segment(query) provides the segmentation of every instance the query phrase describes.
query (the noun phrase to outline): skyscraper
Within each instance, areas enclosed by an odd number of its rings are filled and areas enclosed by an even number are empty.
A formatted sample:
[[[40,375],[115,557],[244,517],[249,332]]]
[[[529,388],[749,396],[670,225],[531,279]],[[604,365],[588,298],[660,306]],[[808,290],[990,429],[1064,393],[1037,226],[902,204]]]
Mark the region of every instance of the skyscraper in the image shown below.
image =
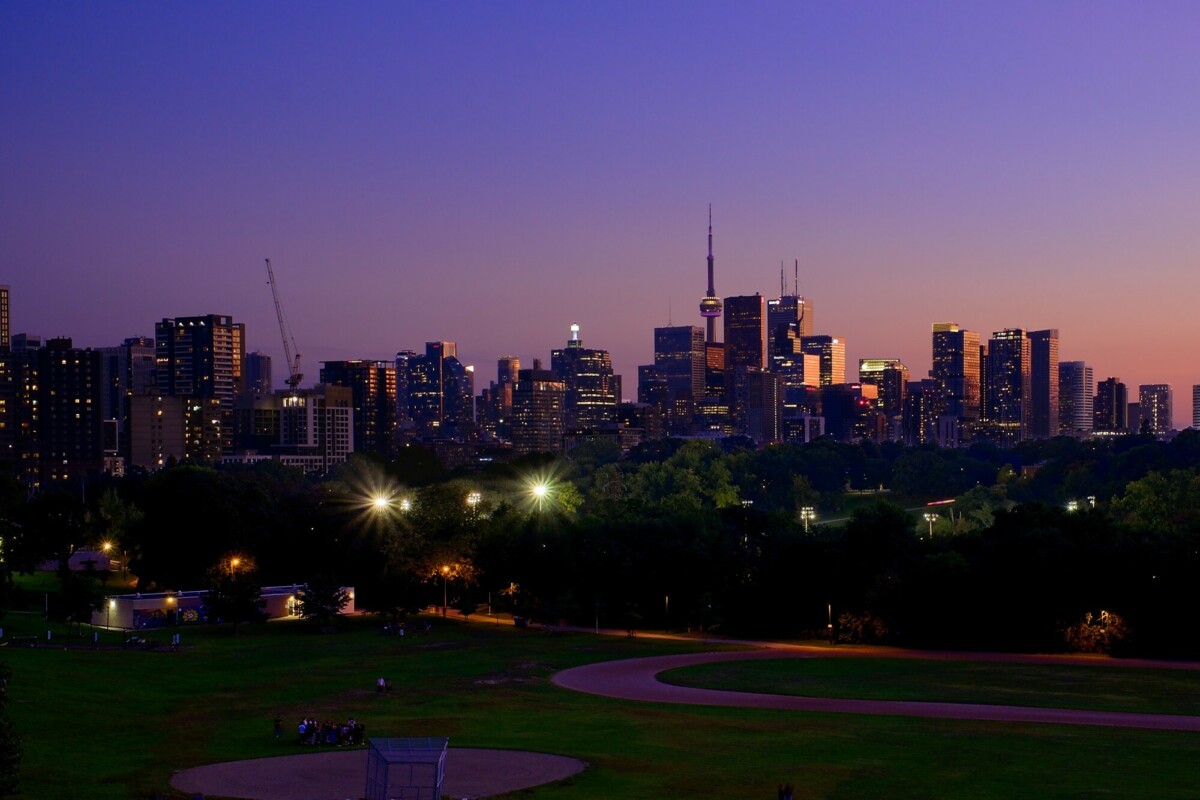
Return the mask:
[[[203,400],[216,400],[220,407],[219,428],[223,452],[232,450],[232,413],[235,397],[244,389],[245,323],[235,323],[230,316],[210,314],[201,316],[166,318],[155,324],[155,373],[158,394]],[[208,403],[193,403],[184,405],[208,407]]]
[[[31,488],[43,488],[100,471],[103,465],[101,356],[98,350],[73,348],[71,338],[49,339],[44,347],[18,356],[16,370],[19,386],[18,399],[20,422],[16,438],[18,476]]]
[[[474,382],[473,369],[462,364],[457,358],[455,342],[426,342],[425,356],[411,356],[407,359],[408,369],[407,379],[408,415],[415,424],[418,435],[424,438],[462,437],[470,433],[474,420]]]
[[[580,326],[574,322],[571,326],[571,336],[565,348],[551,350],[551,369],[559,374],[565,385],[565,422],[568,427],[594,429],[605,423],[616,422],[616,407],[619,400],[609,352],[605,350],[584,348],[580,335]]]
[[[1200,430],[1200,383],[1192,386],[1192,428]]]
[[[725,372],[726,396],[735,429],[744,432],[746,424],[746,374],[764,371],[766,367],[767,325],[764,296],[757,294],[750,296],[738,296],[725,298]]]
[[[1059,432],[1065,435],[1070,435],[1091,432],[1094,426],[1094,388],[1092,368],[1082,361],[1068,361],[1059,363]]]
[[[860,359],[858,373],[860,384],[875,385],[878,389],[878,409],[891,421],[897,420],[903,413],[905,397],[909,380],[909,369],[897,359]]]
[[[518,455],[541,452],[562,452],[565,427],[565,401],[566,385],[554,370],[544,370],[540,360],[535,359],[533,368],[519,370],[518,379],[513,389],[512,434],[514,452]]]
[[[1124,433],[1128,426],[1128,405],[1126,385],[1116,377],[1109,377],[1098,385],[1094,403],[1094,430],[1109,433]]]
[[[10,285],[0,285],[0,351],[7,352],[10,348],[11,344],[10,335]]]
[[[157,393],[156,363],[156,345],[154,340],[148,337],[129,337],[118,346],[101,348],[102,393],[101,412],[103,421],[114,421],[120,451],[128,457],[127,437],[129,408],[128,397]]]
[[[392,452],[395,446],[398,427],[396,397],[396,372],[394,362],[361,360],[323,362],[320,372],[320,383],[351,388],[353,410],[353,449],[358,452],[367,451],[387,454]]]
[[[995,332],[988,344],[988,383],[987,418],[997,436],[997,445],[1010,446],[1031,437],[1031,342],[1024,329],[1015,328]]]
[[[823,387],[845,383],[845,352],[846,344],[843,338],[826,335],[813,335],[801,337],[801,350],[803,354],[819,356],[819,385]]]
[[[932,324],[932,366],[930,377],[936,382],[940,401],[939,414],[972,421],[980,418],[982,401],[981,386],[981,347],[978,333],[960,328],[956,322]],[[924,403],[930,408],[937,404],[937,398],[926,397]]]
[[[1149,421],[1150,431],[1157,435],[1165,434],[1173,429],[1173,395],[1172,388],[1166,384],[1139,385],[1139,401],[1141,408],[1142,418]]]
[[[193,317],[165,318],[155,326],[156,354],[156,379],[159,393],[169,395],[219,399],[222,409],[231,410],[236,396],[243,387],[243,369],[245,350],[245,323],[234,323],[231,317],[220,315],[205,315]]]
[[[1050,438],[1058,434],[1059,402],[1059,333],[1057,328],[1028,332],[1031,350],[1030,379],[1030,401],[1031,405],[1030,422],[1030,435],[1034,438]]]
[[[273,391],[272,372],[272,364],[271,357],[264,353],[256,351],[247,354],[245,361],[245,381],[246,391],[259,394],[268,394]]]
[[[697,326],[668,326],[654,328],[654,366],[659,372],[645,372],[647,383],[646,396],[654,396],[654,390],[650,388],[661,380],[664,385],[665,396],[651,404],[662,407],[670,432],[677,435],[690,433],[696,404],[705,396],[706,349],[703,329]],[[641,400],[642,392],[639,388],[639,399],[643,402],[651,401]]]

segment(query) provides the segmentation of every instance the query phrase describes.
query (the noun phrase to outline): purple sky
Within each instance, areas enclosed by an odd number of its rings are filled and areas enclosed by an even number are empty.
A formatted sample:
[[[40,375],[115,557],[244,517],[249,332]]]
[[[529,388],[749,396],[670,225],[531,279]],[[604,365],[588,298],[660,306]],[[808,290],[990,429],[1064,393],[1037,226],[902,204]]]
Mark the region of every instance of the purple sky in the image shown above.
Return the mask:
[[[1174,384],[1177,424],[1188,425],[1200,343],[1200,156],[1200,3],[419,3],[51,3],[10,0],[0,5],[0,282],[12,285],[12,328],[101,347],[152,330],[161,317],[222,312],[247,323],[249,346],[273,354],[278,378],[283,357],[262,259],[272,257],[289,319],[312,379],[322,359],[385,358],[430,340],[453,339],[485,387],[500,353],[547,360],[577,320],[586,346],[609,349],[632,397],[638,364],[652,361],[652,326],[701,323],[707,203],[713,203],[718,295],[778,294],[780,261],[801,260],[800,289],[814,300],[816,328],[848,339],[848,367],[860,357],[901,357],[919,378],[930,368],[930,323],[951,320],[987,335],[1003,327],[1060,328],[1062,360],[1082,359],[1129,384]]]

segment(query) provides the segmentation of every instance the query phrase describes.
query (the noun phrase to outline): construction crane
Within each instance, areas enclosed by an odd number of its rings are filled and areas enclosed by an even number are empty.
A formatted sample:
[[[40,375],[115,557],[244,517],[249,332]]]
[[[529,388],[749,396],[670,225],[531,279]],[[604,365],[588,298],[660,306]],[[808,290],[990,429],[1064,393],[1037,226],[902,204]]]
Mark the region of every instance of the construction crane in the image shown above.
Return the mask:
[[[285,381],[290,390],[294,392],[302,381],[303,375],[300,370],[301,356],[299,352],[292,353],[295,348],[295,341],[286,322],[279,297],[277,286],[270,259],[265,259],[268,275],[281,335],[285,358],[289,372],[289,376]]]

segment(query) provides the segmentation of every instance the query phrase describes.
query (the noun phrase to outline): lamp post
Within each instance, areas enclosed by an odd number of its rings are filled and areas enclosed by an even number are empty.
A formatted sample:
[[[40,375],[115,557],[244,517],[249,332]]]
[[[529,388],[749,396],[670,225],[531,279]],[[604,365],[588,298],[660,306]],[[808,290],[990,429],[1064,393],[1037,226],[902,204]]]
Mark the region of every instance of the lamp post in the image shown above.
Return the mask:
[[[805,506],[800,509],[800,516],[804,526],[805,534],[809,533],[810,522],[815,518],[815,508],[810,506]]]
[[[232,578],[235,573],[241,562],[241,559],[237,557],[232,557],[229,562],[229,576]]]
[[[448,596],[448,576],[450,572],[450,565],[442,565],[441,570],[443,581],[443,599],[442,614],[443,618],[447,618]]]
[[[931,512],[925,512],[924,517],[929,526],[929,536],[931,540],[933,536],[933,523],[938,520],[939,516],[938,514]]]

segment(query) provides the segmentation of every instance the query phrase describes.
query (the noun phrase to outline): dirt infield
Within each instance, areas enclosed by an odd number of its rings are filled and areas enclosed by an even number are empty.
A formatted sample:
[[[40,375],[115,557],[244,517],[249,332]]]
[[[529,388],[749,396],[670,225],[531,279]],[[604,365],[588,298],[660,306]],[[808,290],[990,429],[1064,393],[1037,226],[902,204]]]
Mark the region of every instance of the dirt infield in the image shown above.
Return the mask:
[[[366,781],[366,749],[326,752],[221,763],[180,771],[171,780],[172,787],[184,792],[254,800],[346,800],[363,797]],[[484,798],[565,779],[582,771],[587,764],[577,759],[542,753],[488,749],[452,748],[447,752],[443,793],[454,798]]]

